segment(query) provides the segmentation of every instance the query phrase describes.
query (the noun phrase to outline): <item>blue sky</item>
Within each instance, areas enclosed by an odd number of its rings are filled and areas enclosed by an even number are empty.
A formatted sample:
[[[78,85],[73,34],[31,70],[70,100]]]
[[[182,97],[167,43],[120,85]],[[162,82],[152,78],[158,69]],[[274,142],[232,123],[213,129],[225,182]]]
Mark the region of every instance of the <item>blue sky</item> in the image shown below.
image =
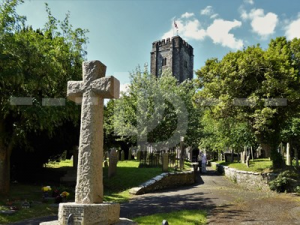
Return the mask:
[[[43,27],[46,21],[45,2],[49,4],[53,15],[58,19],[63,20],[66,13],[70,10],[71,16],[70,21],[74,28],[80,27],[89,30],[88,37],[90,42],[87,46],[88,60],[101,60],[107,67],[107,75],[115,75],[123,85],[130,82],[128,74],[139,65],[143,67],[145,63],[150,63],[150,54],[152,42],[175,35],[176,31],[173,24],[174,19],[178,26],[178,34],[194,47],[194,70],[200,69],[208,58],[216,57],[220,59],[230,51],[236,51],[245,47],[259,43],[263,48],[267,48],[270,39],[285,35],[289,39],[296,37],[300,38],[300,0],[290,0],[286,1],[278,0],[87,0],[83,1],[59,0],[50,0],[46,1],[36,0],[25,0],[25,4],[19,5],[16,12],[27,17],[27,23],[35,28]]]

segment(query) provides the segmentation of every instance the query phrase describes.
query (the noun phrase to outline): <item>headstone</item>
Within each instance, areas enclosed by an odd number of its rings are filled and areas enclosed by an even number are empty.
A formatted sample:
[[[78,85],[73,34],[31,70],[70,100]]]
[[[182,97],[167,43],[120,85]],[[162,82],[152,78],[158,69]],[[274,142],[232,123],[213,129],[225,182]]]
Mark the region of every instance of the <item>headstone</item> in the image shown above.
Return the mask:
[[[167,220],[163,220],[162,223],[162,225],[169,225],[168,221]]]
[[[141,157],[141,150],[138,149],[137,152],[137,161],[140,161]]]
[[[125,154],[123,149],[121,152],[121,161],[124,161],[125,159]]]
[[[75,193],[75,203],[63,203],[59,204],[58,222],[60,225],[67,224],[69,214],[73,214],[74,218],[74,224],[82,225],[103,224],[112,224],[119,221],[120,209],[120,204],[107,204],[103,203],[103,174],[102,170],[103,156],[103,98],[119,98],[119,81],[113,77],[105,77],[106,66],[99,61],[90,61],[82,63],[83,73],[83,81],[68,81],[67,95],[69,99],[77,103],[81,103],[81,120],[80,133],[77,178]]]
[[[249,167],[249,162],[250,158],[249,154],[246,159],[246,163],[245,161],[247,167]]]
[[[78,146],[77,146],[75,147],[74,147],[72,152],[73,154],[73,168],[76,169],[77,169],[78,161]]]
[[[76,183],[77,174],[78,156],[78,146],[75,146],[72,150],[73,157],[72,155],[73,161],[73,168],[67,170],[67,172],[64,176],[60,178],[60,182],[63,183],[70,185],[75,185]]]
[[[132,158],[132,148],[133,147],[129,148],[128,159],[129,160],[133,159]]]
[[[291,161],[290,149],[290,145],[291,144],[287,143],[286,152],[286,165],[290,165],[289,166],[292,164]]]
[[[118,159],[118,154],[116,150],[114,149],[112,149],[109,156],[109,160],[108,175],[109,178],[115,175],[116,174]]]
[[[168,157],[168,153],[163,153],[162,156],[162,168],[163,172],[168,172],[168,164],[169,162]]]

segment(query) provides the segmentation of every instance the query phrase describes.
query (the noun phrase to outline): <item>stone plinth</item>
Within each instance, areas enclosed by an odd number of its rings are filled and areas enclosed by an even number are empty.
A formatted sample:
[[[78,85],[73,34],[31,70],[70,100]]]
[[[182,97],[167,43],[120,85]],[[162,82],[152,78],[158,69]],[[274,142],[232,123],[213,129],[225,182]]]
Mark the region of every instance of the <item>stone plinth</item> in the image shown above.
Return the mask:
[[[40,224],[45,225],[68,225],[68,218],[71,213],[73,216],[73,223],[70,224],[79,225],[109,225],[114,224],[119,222],[120,209],[120,205],[117,203],[111,203],[89,204],[65,203],[61,203],[59,206],[58,221],[46,222]]]
[[[119,221],[120,209],[120,205],[116,203],[87,204],[65,203],[59,205],[58,221],[62,225],[67,224],[68,215],[73,214],[74,220],[74,225],[84,225],[107,224],[107,225],[115,223]]]

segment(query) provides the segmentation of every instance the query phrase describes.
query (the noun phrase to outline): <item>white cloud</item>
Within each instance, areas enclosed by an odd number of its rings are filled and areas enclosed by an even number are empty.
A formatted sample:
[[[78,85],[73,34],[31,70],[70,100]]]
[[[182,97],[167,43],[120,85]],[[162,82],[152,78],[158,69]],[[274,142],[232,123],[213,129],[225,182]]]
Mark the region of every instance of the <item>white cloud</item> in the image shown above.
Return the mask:
[[[189,13],[187,12],[183,14],[182,13],[181,18],[189,18],[195,15],[193,14],[195,13]]]
[[[128,83],[124,83],[126,84],[120,84],[120,94],[121,92],[126,95],[128,93],[130,84]]]
[[[286,37],[290,40],[294,38],[300,38],[300,17],[296,20],[292,21],[287,25],[285,33]]]
[[[176,23],[178,27],[178,34],[183,37],[183,38],[188,40],[189,39],[201,40],[205,38],[206,34],[205,30],[201,28],[201,24],[200,23],[197,19],[189,20],[185,20],[179,19],[181,20],[176,20]],[[172,23],[172,28],[167,32],[164,34],[162,38],[165,39],[169,37],[171,37],[175,35],[175,30],[173,25]]]
[[[254,4],[254,0],[244,0],[245,3],[253,5]]]
[[[213,7],[211,6],[207,6],[207,7],[200,11],[201,16],[202,15],[206,15],[209,16],[213,14]]]
[[[202,40],[207,37],[211,38],[215,44],[219,44],[226,47],[233,49],[241,49],[243,46],[243,41],[234,37],[234,34],[230,33],[232,29],[240,27],[242,24],[241,22],[236,20],[232,21],[228,21],[221,19],[215,19],[211,25],[206,29],[202,28],[201,24],[200,24],[199,20],[195,19],[181,19],[176,21],[178,28],[178,34],[186,40]],[[172,28],[167,32],[163,35],[162,39],[170,38],[175,35],[176,30],[174,28],[172,22]]]
[[[219,14],[214,14],[209,17],[212,19],[213,19],[219,16],[217,15]]]
[[[241,49],[243,46],[243,41],[240,39],[235,38],[233,34],[229,33],[232,29],[236,28],[241,26],[243,24],[241,22],[236,20],[232,21],[226,21],[222,19],[216,19],[207,29],[206,34],[212,39],[214,43],[220,44],[223,46],[228,47],[232,49]]]
[[[241,18],[244,20],[250,19],[251,21],[252,32],[259,34],[262,38],[266,38],[270,35],[273,34],[278,23],[278,16],[274,13],[270,12],[265,15],[264,10],[262,9],[252,9],[249,14],[244,10],[243,9],[239,12],[241,13]]]
[[[247,13],[244,9],[240,9],[240,12],[242,20],[246,20],[249,19],[249,15]]]

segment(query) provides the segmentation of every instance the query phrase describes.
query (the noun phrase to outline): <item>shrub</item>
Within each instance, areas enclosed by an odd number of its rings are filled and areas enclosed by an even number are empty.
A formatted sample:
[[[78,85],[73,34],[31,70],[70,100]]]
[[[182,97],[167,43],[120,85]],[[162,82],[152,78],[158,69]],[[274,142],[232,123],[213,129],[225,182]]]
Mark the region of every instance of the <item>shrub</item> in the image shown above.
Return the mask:
[[[287,170],[279,174],[278,177],[269,183],[270,189],[279,192],[286,192],[284,191],[291,192],[296,190],[296,188],[297,180],[298,176],[295,172]]]

